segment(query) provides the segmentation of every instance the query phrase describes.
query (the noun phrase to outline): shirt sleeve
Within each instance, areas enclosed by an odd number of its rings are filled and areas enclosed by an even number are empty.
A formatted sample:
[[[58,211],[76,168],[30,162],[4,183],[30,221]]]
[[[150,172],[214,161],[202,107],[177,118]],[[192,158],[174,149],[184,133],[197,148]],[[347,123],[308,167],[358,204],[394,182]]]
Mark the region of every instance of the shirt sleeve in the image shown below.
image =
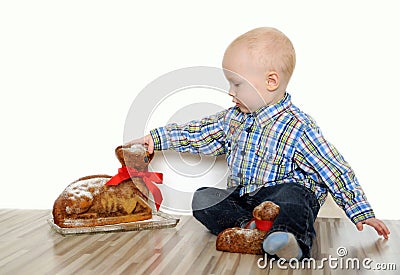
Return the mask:
[[[325,140],[317,126],[313,125],[307,128],[303,133],[296,149],[295,158],[296,163],[306,174],[315,174],[318,178],[318,182],[326,185],[333,197],[335,201],[345,212],[348,217],[355,223],[362,221],[366,219],[375,217],[374,213],[353,171],[349,165],[344,159],[334,146]]]
[[[182,125],[174,123],[169,124],[163,127],[157,128],[150,131],[152,137],[155,145],[155,150],[161,150],[172,149],[179,152],[188,152],[194,154],[215,155],[213,156],[225,154],[225,143],[226,135],[224,131],[224,123],[227,113],[227,109],[214,115],[198,120],[194,120]]]

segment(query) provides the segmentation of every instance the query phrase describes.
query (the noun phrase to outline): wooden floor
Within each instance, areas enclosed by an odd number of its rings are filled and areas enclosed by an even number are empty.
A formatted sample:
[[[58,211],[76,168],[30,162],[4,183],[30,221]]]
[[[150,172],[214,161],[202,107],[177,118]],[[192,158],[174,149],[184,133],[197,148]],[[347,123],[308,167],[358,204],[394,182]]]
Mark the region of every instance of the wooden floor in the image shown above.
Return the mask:
[[[51,215],[49,210],[22,210],[0,209],[0,274],[356,274],[400,274],[400,221],[385,221],[390,228],[392,233],[388,241],[379,238],[372,229],[368,228],[359,233],[347,219],[339,218],[318,218],[316,222],[317,237],[312,254],[317,263],[324,268],[292,268],[287,265],[279,267],[275,262],[272,267],[260,268],[257,263],[261,256],[236,254],[216,251],[215,246],[216,237],[207,232],[204,227],[190,216],[182,216],[177,228],[139,231],[63,236],[53,231],[47,222]],[[346,270],[344,263],[342,268],[331,268],[327,261],[322,262],[323,258],[336,257],[338,265],[341,260],[356,258],[360,260],[371,258],[373,266],[380,264],[393,269],[389,264],[396,264],[397,271],[377,271],[362,269],[354,269]],[[347,256],[340,258],[337,253],[338,247],[344,247],[348,252]],[[261,266],[266,262],[260,261]]]

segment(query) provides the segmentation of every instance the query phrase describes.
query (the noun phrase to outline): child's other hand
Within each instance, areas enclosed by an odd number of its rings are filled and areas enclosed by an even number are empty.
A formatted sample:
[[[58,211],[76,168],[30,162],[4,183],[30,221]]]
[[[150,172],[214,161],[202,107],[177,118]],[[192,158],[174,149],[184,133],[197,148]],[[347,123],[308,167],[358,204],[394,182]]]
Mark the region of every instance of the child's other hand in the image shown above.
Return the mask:
[[[357,229],[360,231],[364,230],[363,229],[363,224],[366,224],[372,227],[377,231],[378,235],[382,236],[382,234],[384,238],[387,239],[389,238],[390,231],[389,230],[383,221],[380,220],[375,218],[370,218],[356,224]]]
[[[133,140],[123,145],[123,147],[129,147],[133,145],[134,144],[142,144],[147,147],[147,150],[151,155],[154,151],[154,142],[151,135],[146,135],[146,136]]]

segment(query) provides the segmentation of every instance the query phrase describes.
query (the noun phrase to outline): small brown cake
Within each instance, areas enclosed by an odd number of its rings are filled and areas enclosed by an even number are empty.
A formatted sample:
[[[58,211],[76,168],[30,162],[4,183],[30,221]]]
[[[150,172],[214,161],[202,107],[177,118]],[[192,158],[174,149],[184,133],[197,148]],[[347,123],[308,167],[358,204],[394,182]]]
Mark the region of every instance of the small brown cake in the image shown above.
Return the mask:
[[[274,203],[269,201],[265,201],[253,209],[253,216],[257,225],[256,229],[246,229],[237,227],[225,229],[225,230],[218,234],[216,242],[216,249],[222,251],[232,252],[237,253],[254,254],[263,255],[262,245],[264,238],[268,231],[262,230],[257,229],[259,228],[266,228],[263,223],[271,223],[271,226],[273,221],[279,213],[279,206]]]

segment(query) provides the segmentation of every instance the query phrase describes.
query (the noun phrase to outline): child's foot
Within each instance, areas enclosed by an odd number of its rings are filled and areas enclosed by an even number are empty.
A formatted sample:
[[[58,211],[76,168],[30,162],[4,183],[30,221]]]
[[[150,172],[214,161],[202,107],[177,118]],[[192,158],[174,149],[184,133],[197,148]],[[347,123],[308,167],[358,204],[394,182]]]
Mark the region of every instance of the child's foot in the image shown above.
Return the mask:
[[[280,258],[285,258],[283,259],[289,260],[293,258],[300,259],[303,253],[296,239],[292,233],[284,232],[272,232],[263,242],[263,248],[265,252],[271,255],[276,255]]]

